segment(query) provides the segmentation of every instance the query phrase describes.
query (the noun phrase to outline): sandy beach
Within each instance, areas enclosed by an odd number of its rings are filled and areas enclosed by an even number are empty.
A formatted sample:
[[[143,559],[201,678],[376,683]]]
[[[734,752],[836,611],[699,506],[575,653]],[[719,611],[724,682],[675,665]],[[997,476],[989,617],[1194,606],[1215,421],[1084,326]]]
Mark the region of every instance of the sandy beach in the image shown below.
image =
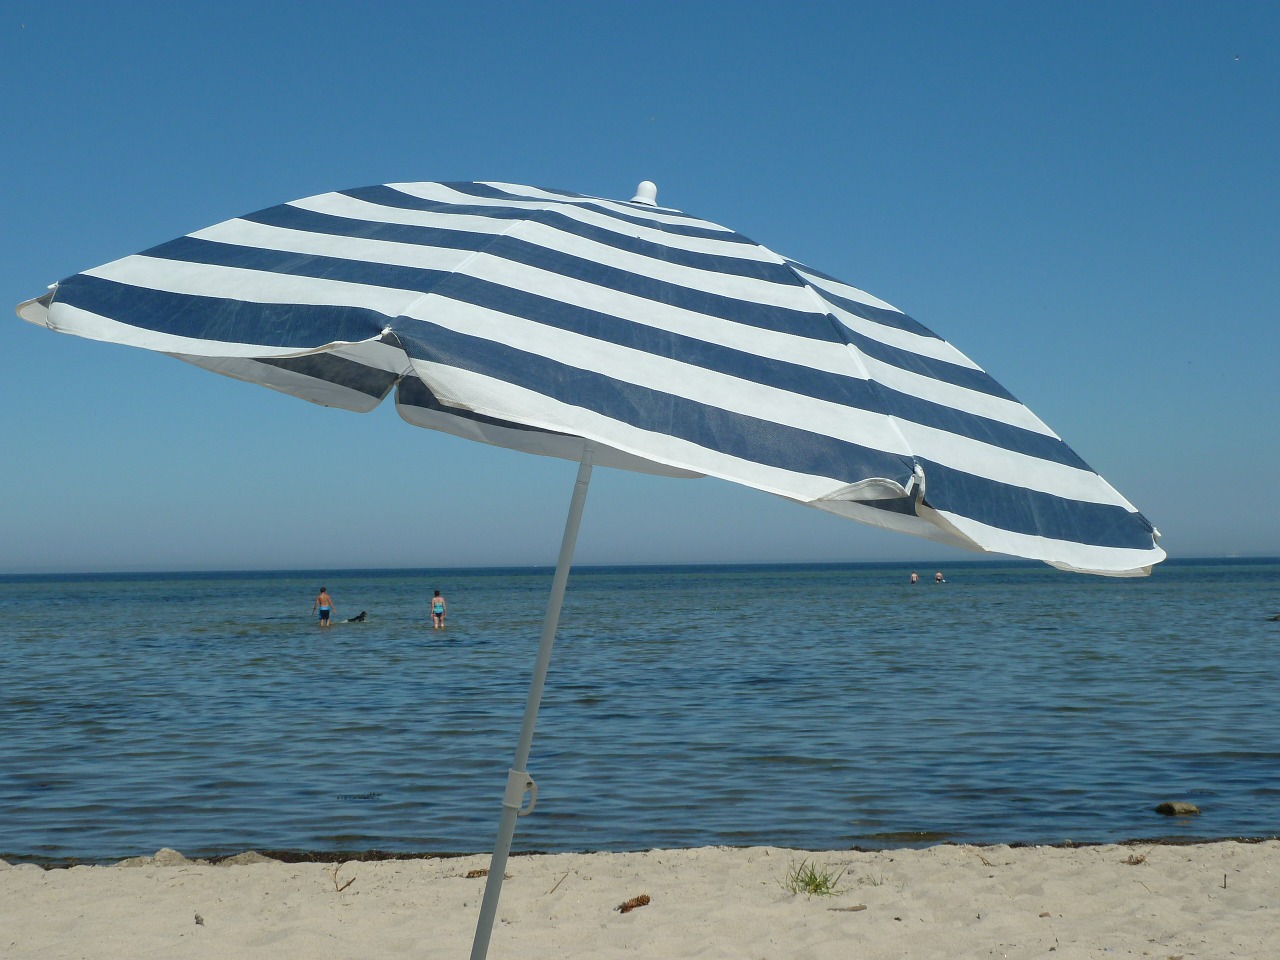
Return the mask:
[[[495,958],[829,958],[1095,958],[1117,956],[1165,958],[1272,958],[1280,956],[1280,842],[1222,842],[1188,845],[1111,845],[1080,847],[937,846],[921,850],[806,852],[765,846],[512,857],[489,955]],[[247,854],[213,866],[161,850],[157,855],[112,865],[46,869],[31,864],[0,866],[0,954],[7,958],[378,958],[467,956],[485,880],[467,874],[487,867],[487,856],[345,863],[282,863]],[[833,896],[808,896],[787,890],[787,879],[803,864],[838,879]],[[617,907],[644,894],[650,902],[624,913]]]

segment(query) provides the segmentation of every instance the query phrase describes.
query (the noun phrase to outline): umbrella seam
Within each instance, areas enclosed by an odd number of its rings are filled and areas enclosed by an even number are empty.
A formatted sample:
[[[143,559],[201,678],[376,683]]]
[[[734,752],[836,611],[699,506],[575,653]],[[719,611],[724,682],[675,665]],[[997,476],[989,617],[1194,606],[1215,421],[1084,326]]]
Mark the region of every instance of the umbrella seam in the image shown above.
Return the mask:
[[[491,239],[481,247],[473,251],[453,269],[449,270],[444,282],[460,274],[479,256],[486,253],[495,243],[513,233],[525,220],[512,220],[510,226],[498,233],[492,235]],[[414,299],[400,315],[391,319],[384,331],[389,331],[396,335],[393,323],[409,314],[422,303],[437,292],[433,289],[424,292]],[[415,358],[406,351],[412,369],[417,375],[417,371],[413,364]],[[397,334],[397,339],[403,350],[403,344]]]
[[[810,299],[816,301],[820,307],[823,315],[840,339],[871,390],[884,401],[882,386],[867,370],[856,347],[851,342],[843,326],[830,310],[826,301],[814,287],[795,269],[790,260],[779,256],[782,263],[800,282]],[[899,419],[896,415],[884,413],[901,440],[904,449],[913,451],[913,447],[908,441],[899,424]],[[904,465],[908,466],[912,474],[921,469],[913,452],[909,458],[902,458]],[[882,402],[882,410],[890,410],[890,404]]]

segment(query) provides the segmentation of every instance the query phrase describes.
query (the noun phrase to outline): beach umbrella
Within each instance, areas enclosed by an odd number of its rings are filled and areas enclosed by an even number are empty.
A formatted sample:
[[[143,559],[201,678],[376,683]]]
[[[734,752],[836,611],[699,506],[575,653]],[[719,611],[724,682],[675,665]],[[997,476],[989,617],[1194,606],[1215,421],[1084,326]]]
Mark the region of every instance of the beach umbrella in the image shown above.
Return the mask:
[[[579,467],[481,914],[473,957],[484,956],[517,814],[531,811],[537,790],[525,769],[591,467],[608,466],[674,476],[723,478],[854,520],[964,548],[1036,559],[1066,570],[1118,576],[1144,575],[1164,557],[1155,528],[1037,417],[952,345],[889,303],[711,222],[659,205],[651,182],[625,202],[506,183],[394,183],[319,195],[235,218],[71,277],[17,308],[22,318],[58,331],[156,350],[210,370],[329,406],[368,412],[390,394],[407,422],[491,444],[576,461]]]

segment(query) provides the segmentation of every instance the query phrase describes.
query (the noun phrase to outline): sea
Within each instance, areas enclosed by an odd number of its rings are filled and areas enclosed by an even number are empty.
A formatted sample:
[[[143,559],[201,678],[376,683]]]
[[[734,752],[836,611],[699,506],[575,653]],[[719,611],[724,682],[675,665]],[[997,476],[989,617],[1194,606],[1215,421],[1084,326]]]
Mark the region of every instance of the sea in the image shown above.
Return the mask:
[[[1081,843],[1280,835],[1280,621],[1280,560],[1170,560],[1145,579],[1092,578],[1016,562],[951,563],[941,570],[898,564],[575,568],[571,576],[528,769],[538,788],[535,810],[518,820],[513,852],[611,851],[713,845],[771,845],[814,850],[904,848],[939,843]],[[0,859],[48,864],[109,862],[170,847],[192,857],[261,851],[440,854],[490,851],[532,672],[552,570],[539,568],[0,576]],[[321,585],[334,597],[335,624],[322,630],[311,609]],[[438,588],[448,600],[447,627],[431,629],[428,598]],[[1194,803],[1199,815],[1168,818],[1154,809],[1165,800]]]

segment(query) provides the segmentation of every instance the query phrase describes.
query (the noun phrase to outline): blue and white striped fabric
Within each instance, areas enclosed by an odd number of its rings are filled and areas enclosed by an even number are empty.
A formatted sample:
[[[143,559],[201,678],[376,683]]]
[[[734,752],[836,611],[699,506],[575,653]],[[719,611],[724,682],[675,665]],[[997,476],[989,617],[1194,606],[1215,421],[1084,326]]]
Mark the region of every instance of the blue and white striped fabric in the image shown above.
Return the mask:
[[[18,313],[55,330],[162,351],[210,369],[326,405],[369,411],[395,387],[398,411],[411,423],[523,451],[576,459],[590,440],[597,464],[676,475],[721,477],[864,522],[968,548],[1038,559],[1064,569],[1116,575],[1142,575],[1163,557],[1154,527],[1026,408],[954,347],[894,307],[720,226],[642,201],[623,202],[493,182],[392,184],[319,195],[237,218],[71,277]]]

